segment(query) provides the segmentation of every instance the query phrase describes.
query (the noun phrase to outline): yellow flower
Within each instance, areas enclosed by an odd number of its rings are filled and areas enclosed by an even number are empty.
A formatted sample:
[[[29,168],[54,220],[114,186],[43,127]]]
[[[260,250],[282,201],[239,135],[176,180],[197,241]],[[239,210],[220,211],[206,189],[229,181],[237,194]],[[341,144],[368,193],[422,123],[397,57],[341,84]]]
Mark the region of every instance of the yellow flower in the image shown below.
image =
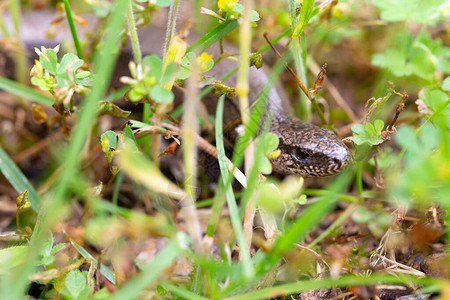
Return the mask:
[[[274,151],[267,155],[267,158],[272,159],[277,158],[281,153],[282,152],[278,149]]]
[[[201,55],[196,58],[197,64],[201,73],[208,71],[210,69],[209,67],[213,56],[205,52],[204,51]]]
[[[218,8],[226,12],[230,12],[233,9],[237,2],[237,0],[218,0]]]

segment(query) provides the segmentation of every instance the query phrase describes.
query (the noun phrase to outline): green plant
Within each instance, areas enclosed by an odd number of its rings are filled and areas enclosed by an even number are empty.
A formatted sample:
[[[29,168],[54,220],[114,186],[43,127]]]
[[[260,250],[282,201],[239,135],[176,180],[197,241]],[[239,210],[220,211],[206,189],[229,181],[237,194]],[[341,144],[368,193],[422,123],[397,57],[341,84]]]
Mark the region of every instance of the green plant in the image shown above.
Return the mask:
[[[383,142],[383,139],[379,138],[384,127],[384,122],[380,120],[375,120],[374,124],[368,123],[364,125],[360,124],[357,124],[352,127],[353,134],[353,140],[357,145],[361,145],[367,143],[371,145],[377,145]]]
[[[71,53],[66,54],[62,57],[60,62],[58,62],[57,54],[59,51],[59,46],[52,49],[48,49],[42,46],[41,50],[35,49],[36,52],[39,56],[39,61],[36,61],[31,72],[31,82],[42,90],[46,91],[50,91],[55,98],[55,104],[58,105],[63,102],[68,102],[74,93],[85,94],[87,91],[87,87],[92,85],[93,77],[89,71],[82,71],[78,72],[78,69],[83,66],[84,62],[75,55]]]

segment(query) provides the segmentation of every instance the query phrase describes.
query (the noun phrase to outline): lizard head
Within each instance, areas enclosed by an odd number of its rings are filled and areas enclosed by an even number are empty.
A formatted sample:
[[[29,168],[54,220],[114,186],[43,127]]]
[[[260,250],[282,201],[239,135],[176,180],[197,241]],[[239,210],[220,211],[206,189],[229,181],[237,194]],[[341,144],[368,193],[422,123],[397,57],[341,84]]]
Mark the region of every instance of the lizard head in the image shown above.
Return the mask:
[[[279,146],[278,148],[281,152],[279,156],[271,160],[274,172],[285,174],[299,174],[306,177],[315,176],[327,176],[336,174],[340,172],[348,165],[352,158],[351,152],[337,137],[332,131],[299,121],[293,118],[277,122],[273,122],[270,131],[279,136]]]

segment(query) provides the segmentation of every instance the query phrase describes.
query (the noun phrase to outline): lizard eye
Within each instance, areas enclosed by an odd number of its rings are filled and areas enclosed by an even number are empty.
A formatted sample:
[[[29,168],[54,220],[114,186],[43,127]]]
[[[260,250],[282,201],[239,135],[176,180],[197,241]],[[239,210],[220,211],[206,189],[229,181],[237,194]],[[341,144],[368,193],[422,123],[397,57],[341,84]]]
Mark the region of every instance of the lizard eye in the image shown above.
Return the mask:
[[[298,161],[302,161],[306,159],[310,156],[307,152],[297,148],[293,150],[293,157]]]

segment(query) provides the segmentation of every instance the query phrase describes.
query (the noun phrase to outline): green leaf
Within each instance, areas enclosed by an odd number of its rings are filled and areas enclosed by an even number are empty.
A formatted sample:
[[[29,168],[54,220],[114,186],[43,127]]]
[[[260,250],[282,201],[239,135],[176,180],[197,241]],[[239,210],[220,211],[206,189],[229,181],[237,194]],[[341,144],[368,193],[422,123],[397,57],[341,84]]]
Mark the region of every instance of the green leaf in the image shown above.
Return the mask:
[[[18,193],[22,193],[28,190],[28,198],[30,202],[33,209],[38,213],[41,203],[41,199],[37,192],[25,176],[21,171],[14,163],[8,155],[0,145],[0,170],[11,185],[15,188]]]
[[[42,78],[32,77],[31,79],[31,83],[34,85],[38,86],[41,90],[46,91],[48,91],[54,87],[52,86],[51,86]]]
[[[446,93],[443,92],[439,89],[430,89],[426,88],[428,89],[424,89],[424,94],[420,93],[419,95],[420,99],[424,101],[424,102],[428,107],[434,111],[435,111],[449,99],[449,98]]]
[[[397,48],[389,48],[383,53],[374,54],[372,58],[372,64],[380,67],[385,68],[398,77],[414,75],[429,81],[433,80],[436,70],[445,73],[450,73],[450,48],[443,46],[441,40],[437,39],[432,39],[428,33],[423,33],[417,38],[412,36],[409,32],[402,31],[394,38],[403,41],[395,46]],[[402,46],[399,49],[398,45]]]
[[[76,55],[72,53],[68,53],[63,56],[59,65],[57,72],[59,74],[66,73],[68,69],[72,72],[74,72],[84,64],[84,61],[80,59]]]
[[[382,67],[387,69],[395,75],[399,77],[411,75],[411,70],[406,68],[406,57],[404,53],[399,50],[395,49],[388,49],[383,53],[374,54],[372,58],[372,65]]]
[[[432,26],[441,20],[443,20],[445,14],[440,12],[445,9],[445,4],[448,0],[434,0],[430,1],[414,0],[373,0],[374,4],[381,10],[381,19],[388,22],[407,21],[407,20],[422,24],[430,25]]]
[[[450,127],[450,106],[446,105],[449,99],[448,95],[439,89],[430,89],[426,88],[423,92],[419,93],[419,97],[426,105],[430,109],[434,112],[433,118],[434,122],[441,122],[449,127]]]
[[[51,253],[54,254],[55,254],[60,251],[66,248],[66,244],[60,243],[59,243],[55,245],[54,246],[52,249]]]
[[[277,135],[273,133],[266,133],[264,136],[264,154],[269,154],[278,148],[279,143],[279,139]]]
[[[160,79],[162,74],[162,70],[163,66],[161,58],[157,55],[151,55],[143,58],[142,62],[144,75],[146,77],[152,76],[155,77],[158,83]]]
[[[275,184],[269,182],[265,182],[258,188],[257,206],[264,209],[269,212],[276,213],[282,212],[285,208],[286,203],[284,198],[280,191]],[[275,198],[278,201],[274,201]]]
[[[379,137],[384,126],[384,122],[380,120],[375,120],[374,124],[368,123],[365,125],[357,124],[352,126],[354,142],[358,145],[361,145],[367,143],[371,145],[378,145],[384,141]]]
[[[420,144],[425,153],[430,153],[439,147],[439,146],[442,141],[442,137],[441,137],[439,129],[438,129],[434,126],[430,124],[426,124],[428,125],[425,125],[419,137]]]
[[[57,280],[55,287],[56,290],[63,295],[68,299],[86,299],[91,291],[91,287],[87,287],[87,272],[85,271],[82,272],[78,270],[71,270],[65,277],[63,282]]]
[[[92,74],[88,71],[82,71],[75,74],[75,83],[81,85],[88,86],[92,86],[95,78],[93,74]]]
[[[102,288],[97,292],[89,299],[94,300],[109,300],[111,298],[111,294],[109,293],[107,288]]]
[[[292,38],[296,38],[302,34],[312,16],[313,12],[314,4],[314,0],[304,0],[302,4],[298,23],[292,34]]]
[[[98,106],[97,111],[100,115],[104,114],[108,114],[117,117],[123,118],[128,117],[131,113],[131,111],[126,111],[122,109],[113,103],[112,103],[108,101],[101,101]]]
[[[48,72],[54,75],[58,74],[57,73],[58,65],[57,60],[57,56],[56,52],[52,49],[46,49],[40,57],[40,61],[42,65],[43,68]]]
[[[367,139],[367,142],[372,145],[377,145],[382,143],[384,141],[380,138],[376,137],[371,137]]]
[[[169,63],[171,64],[168,64],[160,81],[160,83],[166,83],[171,81],[175,79],[180,70],[180,66],[178,64],[174,63]]]
[[[0,269],[3,277],[7,272],[7,271],[21,264],[25,261],[28,251],[29,247],[27,246],[16,246],[12,247],[0,249]]]
[[[293,200],[293,203],[300,205],[303,205],[307,203],[307,199],[306,195],[302,194],[299,198]]]
[[[260,17],[258,13],[254,10],[250,10],[250,20],[251,22],[255,22],[260,20]],[[242,4],[238,3],[236,3],[232,11],[239,13],[241,15],[243,15],[244,11],[244,7]]]
[[[363,144],[367,142],[367,139],[364,137],[360,135],[354,135],[353,138],[354,142],[358,145],[359,145]]]
[[[129,91],[128,96],[131,101],[134,102],[140,101],[145,95],[137,89],[134,89],[134,88]]]
[[[0,77],[0,89],[1,89],[19,97],[22,97],[46,106],[51,107],[54,103],[53,99],[49,97],[34,89],[19,83],[3,77]]]
[[[446,78],[443,83],[441,87],[444,91],[450,91],[450,76]]]
[[[186,55],[194,50],[199,52],[196,53],[201,53],[224,37],[229,33],[235,29],[239,25],[237,20],[231,20],[231,19],[222,23],[195,42],[189,47],[187,48]]]
[[[259,164],[259,170],[262,174],[266,174],[267,175],[272,173],[272,166],[268,158],[264,156],[263,155],[260,159]]]
[[[418,140],[414,130],[409,126],[403,126],[398,129],[395,135],[396,142],[403,148],[407,150],[405,154],[406,158],[406,162],[410,164],[419,163],[419,161],[425,157],[420,148]]]
[[[151,99],[158,103],[167,103],[172,102],[174,98],[174,94],[170,91],[158,85],[156,86],[154,86],[150,92],[150,95]]]
[[[110,130],[107,131],[101,135],[101,139],[102,143],[106,138],[108,141],[110,149],[111,148],[116,149],[117,147],[117,136],[115,132]]]
[[[376,135],[376,132],[374,127],[371,123],[367,123],[365,126],[366,133],[370,136],[372,136]]]
[[[137,144],[137,142],[135,138],[134,134],[131,128],[127,123],[124,129],[124,134],[125,136],[133,141],[134,141],[135,144]]]
[[[356,133],[361,135],[365,133],[365,129],[364,125],[360,124],[356,124],[352,126],[352,131]]]
[[[378,119],[374,121],[374,125],[375,129],[378,134],[383,130],[384,126],[384,122],[381,120]]]
[[[52,250],[54,242],[53,235],[51,234],[49,238],[43,245],[41,249],[41,253],[40,253],[42,256],[40,263],[41,264],[45,266],[49,265],[54,262],[54,257],[52,253]]]

